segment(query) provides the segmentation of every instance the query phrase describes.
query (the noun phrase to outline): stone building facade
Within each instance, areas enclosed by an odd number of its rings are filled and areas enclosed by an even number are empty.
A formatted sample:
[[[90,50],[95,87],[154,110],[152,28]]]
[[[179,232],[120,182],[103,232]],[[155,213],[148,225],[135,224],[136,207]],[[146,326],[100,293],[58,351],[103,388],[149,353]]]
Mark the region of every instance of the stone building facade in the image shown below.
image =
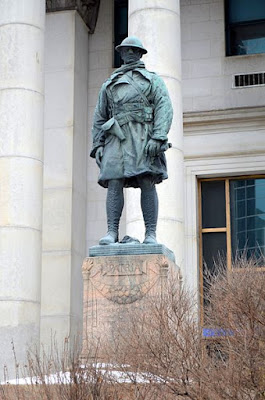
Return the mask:
[[[1,342],[0,363],[12,362],[11,339],[15,342],[19,358],[23,356],[27,343],[49,343],[51,334],[55,332],[59,342],[69,335],[73,336],[82,330],[82,283],[81,266],[90,246],[94,246],[106,230],[105,207],[106,191],[97,184],[98,166],[88,157],[91,146],[91,124],[100,86],[114,69],[115,0],[0,0],[0,300],[0,338]],[[255,243],[264,248],[265,193],[255,188],[265,183],[265,96],[264,79],[265,49],[262,34],[241,39],[247,45],[258,39],[258,51],[246,49],[243,54],[227,55],[230,30],[239,34],[240,30],[233,19],[236,14],[237,0],[128,0],[128,34],[139,36],[149,52],[143,59],[148,69],[157,72],[166,82],[174,108],[174,118],[169,137],[172,147],[167,153],[169,179],[158,186],[160,204],[158,230],[158,239],[174,252],[185,282],[200,294],[203,280],[202,253],[209,258],[225,246],[229,266],[234,248],[232,244],[235,220],[254,216]],[[126,189],[126,206],[122,217],[121,236],[125,233],[143,239],[144,228],[139,203],[139,192],[135,189]],[[202,182],[223,182],[224,192],[220,187],[225,204],[216,203],[215,215],[223,206],[225,223],[204,224],[205,207],[203,203],[209,187]],[[233,217],[230,205],[234,182],[254,187],[255,195],[245,201],[256,199],[253,213]],[[212,250],[203,245],[204,234],[212,235]],[[245,228],[245,245],[250,240]],[[259,14],[265,17],[263,8]]]

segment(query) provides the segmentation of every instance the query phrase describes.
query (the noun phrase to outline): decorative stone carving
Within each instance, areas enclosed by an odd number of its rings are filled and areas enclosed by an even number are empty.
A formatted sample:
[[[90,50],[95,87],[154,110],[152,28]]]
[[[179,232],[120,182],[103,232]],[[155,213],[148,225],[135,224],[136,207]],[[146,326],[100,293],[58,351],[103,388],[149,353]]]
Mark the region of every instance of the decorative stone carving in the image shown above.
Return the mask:
[[[112,341],[117,333],[117,326],[121,324],[126,324],[129,312],[139,308],[143,307],[147,298],[152,298],[162,292],[164,287],[167,283],[169,274],[174,270],[179,278],[179,271],[175,263],[169,258],[163,254],[140,254],[138,255],[118,255],[93,257],[89,257],[84,260],[82,270],[84,282],[83,313],[83,340],[82,359],[86,361],[91,343],[101,338]]]
[[[99,10],[100,0],[46,0],[46,11],[49,12],[68,10],[76,10],[80,15],[88,27],[89,29],[89,33],[94,33],[96,25]]]
[[[95,260],[93,267],[90,266],[92,261],[88,259],[85,265],[89,264],[90,270],[90,274],[89,278],[94,289],[98,291],[103,297],[117,304],[130,304],[144,297],[153,286],[157,283],[159,276],[160,259],[153,259],[149,263],[146,257],[142,258],[138,256],[133,258],[133,262],[127,257],[115,257],[101,257]]]

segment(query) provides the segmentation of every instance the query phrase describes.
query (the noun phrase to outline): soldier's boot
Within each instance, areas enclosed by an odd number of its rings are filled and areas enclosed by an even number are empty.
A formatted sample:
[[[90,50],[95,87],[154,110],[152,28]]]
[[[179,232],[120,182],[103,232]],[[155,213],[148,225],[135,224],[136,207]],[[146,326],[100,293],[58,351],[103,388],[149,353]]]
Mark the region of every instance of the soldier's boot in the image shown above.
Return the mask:
[[[123,208],[124,204],[123,187],[123,180],[110,180],[109,183],[107,195],[106,206],[107,219],[108,231],[104,237],[100,239],[99,244],[102,245],[109,245],[118,242],[118,237],[119,223]]]
[[[156,230],[158,214],[158,199],[156,189],[154,185],[150,179],[149,182],[141,185],[141,205],[145,226],[146,230],[145,235],[144,244],[157,244],[156,235]]]

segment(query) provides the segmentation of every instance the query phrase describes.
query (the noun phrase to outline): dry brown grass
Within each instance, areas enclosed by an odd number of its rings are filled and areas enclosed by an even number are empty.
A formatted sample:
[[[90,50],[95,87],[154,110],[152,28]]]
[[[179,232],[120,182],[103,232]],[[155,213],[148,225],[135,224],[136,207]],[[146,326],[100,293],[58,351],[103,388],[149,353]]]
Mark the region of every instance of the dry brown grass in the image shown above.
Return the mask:
[[[40,386],[19,386],[11,385],[3,390],[0,390],[0,400],[49,400],[76,399],[81,400],[82,397],[76,397],[76,394],[74,393],[75,389],[72,389],[72,395],[69,390],[69,397],[67,393],[62,394],[61,388],[57,385],[51,386],[48,388],[49,394],[47,394],[47,388]],[[124,384],[123,387],[119,387],[119,389],[115,389],[111,384],[104,394],[102,393],[98,399],[107,400],[129,400],[133,398],[134,394],[134,389],[132,385],[128,384]],[[96,397],[93,396],[93,394],[88,394],[82,399],[89,400],[94,400]]]

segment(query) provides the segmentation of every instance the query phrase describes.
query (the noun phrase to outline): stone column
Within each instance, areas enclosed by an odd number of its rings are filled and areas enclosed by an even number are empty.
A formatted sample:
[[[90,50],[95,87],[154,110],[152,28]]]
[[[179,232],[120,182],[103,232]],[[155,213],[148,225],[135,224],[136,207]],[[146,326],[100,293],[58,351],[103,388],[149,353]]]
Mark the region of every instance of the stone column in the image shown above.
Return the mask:
[[[45,10],[45,0],[0,0],[0,167],[0,327],[0,365],[7,364],[14,365],[11,344],[13,339],[18,361],[24,359],[26,349],[28,344],[39,344],[41,248],[42,220],[43,145],[43,89],[44,85],[43,62]]]
[[[172,148],[166,152],[169,179],[157,186],[159,198],[159,216],[157,236],[159,241],[175,252],[177,266],[181,267],[183,262],[183,246],[184,240],[183,217],[183,137],[182,114],[181,75],[180,25],[180,19],[179,0],[174,0],[129,0],[129,35],[134,35],[140,38],[149,53],[142,58],[148,69],[157,73],[162,77],[168,87],[174,110],[174,117],[168,141],[172,143]],[[127,233],[133,236],[143,237],[144,228],[139,203],[139,192],[129,188],[127,192]]]
[[[45,51],[45,105],[44,128],[44,173],[43,196],[43,223],[41,301],[41,343],[49,346],[51,342],[51,332],[56,335],[56,340],[59,346],[63,345],[65,338],[70,334],[72,338],[76,337],[80,334],[82,327],[82,282],[81,265],[86,252],[86,212],[87,206],[86,183],[87,143],[88,129],[87,125],[88,113],[88,30],[79,14],[74,10],[59,11],[46,14]]]

